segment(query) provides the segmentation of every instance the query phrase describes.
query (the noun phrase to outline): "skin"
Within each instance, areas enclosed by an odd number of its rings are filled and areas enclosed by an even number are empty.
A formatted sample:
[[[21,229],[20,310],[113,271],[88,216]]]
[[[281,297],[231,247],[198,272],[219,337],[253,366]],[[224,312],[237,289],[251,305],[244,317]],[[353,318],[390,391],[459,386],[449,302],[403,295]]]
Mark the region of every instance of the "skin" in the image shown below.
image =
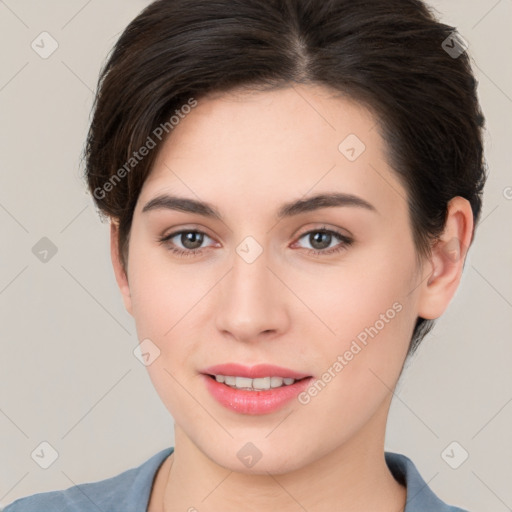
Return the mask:
[[[111,223],[111,254],[116,277],[127,310],[134,317],[139,340],[150,339],[160,349],[160,356],[146,368],[159,395],[175,421],[175,451],[156,473],[149,511],[261,511],[400,511],[405,507],[406,489],[394,479],[384,460],[385,427],[392,396],[404,362],[416,318],[437,319],[447,307],[460,281],[465,253],[471,242],[473,223],[469,202],[459,196],[450,201],[445,230],[429,257],[419,262],[413,241],[406,201],[407,193],[386,161],[384,144],[371,113],[359,105],[320,86],[298,85],[272,91],[231,93],[203,98],[175,129],[159,153],[154,166],[141,191],[133,216],[126,272],[117,255],[117,224]],[[306,406],[294,400],[277,412],[256,416],[237,413],[221,406],[207,391],[199,371],[214,364],[237,362],[250,366],[265,362],[304,372],[319,379],[363,330],[374,324],[397,302],[402,308]],[[282,203],[333,190],[353,194],[374,205],[375,211],[352,206],[322,208],[277,221],[276,213]],[[188,213],[163,209],[141,212],[146,203],[163,192],[210,202],[222,213],[223,221]],[[171,252],[172,241],[162,245],[157,238],[183,228],[205,232],[200,255],[180,257]],[[352,238],[354,243],[331,255],[311,255],[311,249],[326,251],[342,244],[334,235],[322,246],[306,233],[325,226]],[[367,149],[352,163],[337,148],[350,133],[363,141]],[[235,252],[238,245],[250,234],[264,251],[250,264]],[[251,469],[244,466],[236,454],[248,441],[254,444],[263,456]],[[171,240],[183,251],[194,247],[178,235]]]

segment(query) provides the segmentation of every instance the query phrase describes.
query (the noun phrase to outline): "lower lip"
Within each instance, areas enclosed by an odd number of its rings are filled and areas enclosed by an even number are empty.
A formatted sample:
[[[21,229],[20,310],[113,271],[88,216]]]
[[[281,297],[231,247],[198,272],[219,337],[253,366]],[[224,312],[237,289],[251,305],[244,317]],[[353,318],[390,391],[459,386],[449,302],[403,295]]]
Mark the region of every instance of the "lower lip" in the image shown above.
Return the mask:
[[[272,388],[268,390],[257,391],[239,390],[218,382],[213,378],[207,375],[203,374],[206,386],[213,397],[223,406],[234,411],[242,414],[257,415],[270,413],[279,410],[292,400],[310,384],[312,377],[305,378],[290,385],[284,385],[278,388]]]

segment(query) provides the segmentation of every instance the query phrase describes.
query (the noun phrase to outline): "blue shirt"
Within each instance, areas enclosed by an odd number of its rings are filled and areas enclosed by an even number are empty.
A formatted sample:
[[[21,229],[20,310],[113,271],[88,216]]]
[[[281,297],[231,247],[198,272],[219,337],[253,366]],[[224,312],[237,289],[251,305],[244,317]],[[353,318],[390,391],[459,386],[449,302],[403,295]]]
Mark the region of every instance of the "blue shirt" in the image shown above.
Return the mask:
[[[173,451],[175,447],[170,447],[159,452],[137,467],[125,471],[113,477],[95,482],[81,484],[62,490],[39,493],[17,499],[5,508],[2,512],[147,512],[153,481],[160,466]],[[410,459],[402,454],[385,451],[385,460],[395,479],[407,487],[407,495],[405,512],[469,512],[460,508],[450,506],[441,501],[427,485]]]

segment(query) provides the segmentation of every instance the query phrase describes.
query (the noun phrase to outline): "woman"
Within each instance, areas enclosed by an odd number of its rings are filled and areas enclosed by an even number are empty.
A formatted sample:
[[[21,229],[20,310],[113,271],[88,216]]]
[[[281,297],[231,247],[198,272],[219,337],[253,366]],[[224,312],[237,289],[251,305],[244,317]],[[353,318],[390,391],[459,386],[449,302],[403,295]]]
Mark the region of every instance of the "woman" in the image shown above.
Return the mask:
[[[301,0],[159,0],[149,5],[123,32],[101,75],[86,152],[88,186],[100,211],[111,220],[111,255],[116,278],[127,310],[134,318],[144,363],[159,395],[175,421],[175,446],[160,452],[140,466],[106,480],[18,499],[5,512],[48,510],[163,511],[272,510],[418,512],[462,511],[443,502],[425,483],[410,458],[384,451],[386,420],[395,387],[405,363],[454,296],[480,212],[484,173],[481,133],[483,122],[469,59],[453,28],[437,22],[420,0],[323,1]]]

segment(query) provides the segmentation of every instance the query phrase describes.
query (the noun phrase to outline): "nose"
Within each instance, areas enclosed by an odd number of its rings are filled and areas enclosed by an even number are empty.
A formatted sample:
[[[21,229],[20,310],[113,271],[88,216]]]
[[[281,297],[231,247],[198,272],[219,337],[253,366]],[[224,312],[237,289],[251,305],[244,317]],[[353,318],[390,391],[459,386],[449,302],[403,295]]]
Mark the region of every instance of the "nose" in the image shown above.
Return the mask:
[[[269,268],[267,255],[265,250],[255,261],[249,263],[237,254],[234,255],[234,261],[232,269],[222,281],[216,306],[216,327],[224,336],[229,335],[236,340],[244,342],[257,341],[276,337],[287,329],[289,324],[289,314],[287,303],[286,287],[276,276],[276,270]]]

